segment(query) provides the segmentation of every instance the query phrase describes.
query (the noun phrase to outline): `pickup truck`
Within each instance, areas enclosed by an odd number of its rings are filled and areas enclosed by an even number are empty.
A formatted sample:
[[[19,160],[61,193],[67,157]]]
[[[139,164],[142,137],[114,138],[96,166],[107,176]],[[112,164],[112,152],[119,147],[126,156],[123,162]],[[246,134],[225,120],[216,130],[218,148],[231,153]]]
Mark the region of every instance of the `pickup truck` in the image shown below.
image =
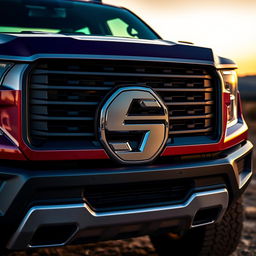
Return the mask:
[[[0,0],[0,228],[0,247],[3,254],[17,250],[85,243],[149,235],[159,255],[203,255],[226,256],[234,251],[240,239],[243,219],[242,195],[252,176],[252,144],[247,139],[247,126],[243,118],[240,97],[237,85],[236,65],[232,60],[215,55],[212,49],[164,40],[138,17],[127,9],[104,4],[99,1],[43,0]]]

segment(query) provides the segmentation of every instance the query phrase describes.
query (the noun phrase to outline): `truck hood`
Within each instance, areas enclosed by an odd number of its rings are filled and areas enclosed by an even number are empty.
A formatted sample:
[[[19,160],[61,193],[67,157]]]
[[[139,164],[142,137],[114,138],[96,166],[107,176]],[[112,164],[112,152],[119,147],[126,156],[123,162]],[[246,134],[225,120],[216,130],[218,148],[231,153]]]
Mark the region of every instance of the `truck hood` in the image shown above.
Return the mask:
[[[69,55],[74,55],[78,57],[87,57],[98,56],[112,58],[119,57],[142,58],[146,60],[147,58],[176,59],[181,61],[184,60],[193,60],[202,63],[214,63],[214,56],[211,49],[189,45],[179,44],[161,40],[151,40],[131,39],[111,37],[89,36],[70,36],[59,34],[36,34],[0,34],[0,59],[9,60],[19,60],[32,61],[41,57],[61,57]]]

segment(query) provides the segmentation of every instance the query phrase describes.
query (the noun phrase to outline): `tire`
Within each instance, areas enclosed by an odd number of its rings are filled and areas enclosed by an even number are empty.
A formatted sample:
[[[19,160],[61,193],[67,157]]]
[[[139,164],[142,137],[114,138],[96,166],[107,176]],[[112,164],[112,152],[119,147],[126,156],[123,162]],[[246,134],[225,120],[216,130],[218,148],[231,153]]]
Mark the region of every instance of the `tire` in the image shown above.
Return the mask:
[[[151,240],[159,256],[220,256],[227,256],[234,252],[237,247],[240,240],[243,224],[243,209],[242,200],[240,199],[235,203],[228,209],[220,223],[213,224],[202,227],[195,228],[190,230],[180,238],[173,240],[174,235],[169,233],[156,236],[151,236]]]

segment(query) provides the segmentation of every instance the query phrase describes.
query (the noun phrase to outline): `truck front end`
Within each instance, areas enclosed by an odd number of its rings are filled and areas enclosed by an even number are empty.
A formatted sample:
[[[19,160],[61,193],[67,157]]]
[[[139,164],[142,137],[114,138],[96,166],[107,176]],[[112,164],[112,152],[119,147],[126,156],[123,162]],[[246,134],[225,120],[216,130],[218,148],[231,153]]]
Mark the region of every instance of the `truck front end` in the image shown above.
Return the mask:
[[[221,237],[216,228],[227,224],[227,219],[232,219],[227,232],[237,234],[226,248],[209,249],[216,255],[227,255],[234,250],[241,233],[241,196],[252,176],[252,145],[247,139],[247,126],[243,118],[239,93],[237,87],[236,64],[230,60],[216,56],[211,49],[165,41],[128,10],[98,3],[88,3],[76,1],[11,1],[1,0],[0,19],[0,167],[0,206],[1,246],[10,250],[55,246],[124,238],[149,234],[159,253],[166,256],[167,244],[171,244],[174,255],[186,255],[185,251],[192,248],[185,245],[186,236],[192,237],[200,233],[199,245],[193,247],[196,255],[202,255],[207,245],[203,243],[207,233],[214,230],[215,237],[211,238],[211,244]],[[19,17],[15,17],[10,9],[20,11]]]

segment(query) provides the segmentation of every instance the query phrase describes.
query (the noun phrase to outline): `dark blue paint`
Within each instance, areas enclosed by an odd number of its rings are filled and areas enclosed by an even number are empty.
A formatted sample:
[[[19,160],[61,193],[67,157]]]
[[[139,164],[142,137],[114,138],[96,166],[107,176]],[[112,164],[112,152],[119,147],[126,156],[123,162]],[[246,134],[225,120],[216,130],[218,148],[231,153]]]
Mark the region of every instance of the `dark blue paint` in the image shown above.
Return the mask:
[[[223,64],[221,65],[226,64],[226,65],[229,64],[235,65],[236,63],[233,61],[229,59],[223,57],[219,57],[219,64]]]
[[[30,57],[36,54],[79,54],[102,55],[113,55],[143,57],[174,58],[181,59],[189,59],[214,62],[213,54],[211,49],[188,45],[173,44],[167,45],[153,43],[141,43],[122,41],[117,42],[115,41],[111,41],[81,40],[66,36],[64,37],[41,37],[36,35],[32,37],[18,37],[12,36],[12,41],[9,36],[6,41],[1,43],[1,35],[0,38],[0,55],[5,55],[19,57]]]

